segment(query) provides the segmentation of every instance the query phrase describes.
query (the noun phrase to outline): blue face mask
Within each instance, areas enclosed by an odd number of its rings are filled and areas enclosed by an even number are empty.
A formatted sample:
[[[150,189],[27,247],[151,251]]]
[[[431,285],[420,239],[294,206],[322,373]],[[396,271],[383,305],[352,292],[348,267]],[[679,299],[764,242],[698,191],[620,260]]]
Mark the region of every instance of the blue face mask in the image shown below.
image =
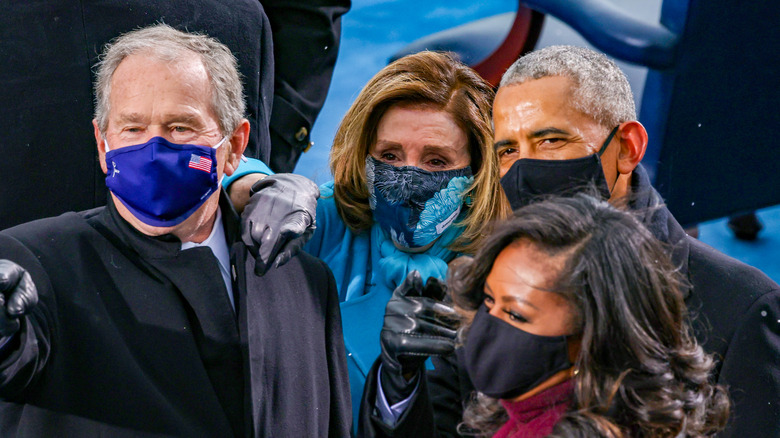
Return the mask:
[[[228,138],[224,138],[214,147],[171,143],[161,137],[154,137],[146,143],[110,150],[106,141],[106,162],[107,168],[106,185],[120,202],[138,219],[147,225],[159,227],[168,227],[178,225],[194,213],[219,187],[216,151]]]
[[[369,192],[369,204],[374,213],[374,219],[391,238],[397,246],[408,248],[420,248],[432,243],[457,219],[464,203],[464,194],[472,186],[473,178],[470,167],[455,170],[431,172],[412,166],[396,167],[367,156],[366,161],[367,184]]]

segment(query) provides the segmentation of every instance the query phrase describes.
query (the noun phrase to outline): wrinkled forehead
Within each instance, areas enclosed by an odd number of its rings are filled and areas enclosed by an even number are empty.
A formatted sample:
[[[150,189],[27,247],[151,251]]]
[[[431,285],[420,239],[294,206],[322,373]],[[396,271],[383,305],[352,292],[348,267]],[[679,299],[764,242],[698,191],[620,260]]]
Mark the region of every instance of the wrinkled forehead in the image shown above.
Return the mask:
[[[552,76],[504,86],[500,88],[494,101],[493,114],[494,130],[512,129],[533,130],[543,127],[559,127],[575,125],[600,125],[595,119],[580,109],[575,85],[568,78],[560,76]]]
[[[112,111],[122,109],[125,105],[142,103],[157,104],[164,103],[194,105],[211,105],[211,88],[208,74],[198,55],[192,54],[170,61],[143,53],[127,56],[118,66],[111,79],[111,92],[109,96]]]

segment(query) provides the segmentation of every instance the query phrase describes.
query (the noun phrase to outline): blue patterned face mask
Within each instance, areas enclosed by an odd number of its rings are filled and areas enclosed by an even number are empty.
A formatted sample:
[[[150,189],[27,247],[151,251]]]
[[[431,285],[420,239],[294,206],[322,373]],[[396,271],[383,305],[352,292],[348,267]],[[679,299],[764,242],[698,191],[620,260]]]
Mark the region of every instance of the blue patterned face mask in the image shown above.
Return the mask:
[[[397,246],[408,248],[420,248],[432,243],[457,219],[464,203],[464,194],[471,186],[473,179],[470,167],[454,170],[430,172],[413,166],[396,167],[378,160],[369,155],[366,159],[367,184],[369,192],[369,204],[374,213],[374,219],[391,238]]]

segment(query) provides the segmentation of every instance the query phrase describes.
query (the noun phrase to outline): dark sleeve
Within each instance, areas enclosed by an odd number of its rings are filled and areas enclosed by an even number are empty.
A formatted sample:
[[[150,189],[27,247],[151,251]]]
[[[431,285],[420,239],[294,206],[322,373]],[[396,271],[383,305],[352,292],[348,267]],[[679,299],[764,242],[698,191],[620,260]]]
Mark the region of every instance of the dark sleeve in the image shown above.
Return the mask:
[[[432,437],[436,436],[432,407],[428,395],[428,386],[425,378],[421,379],[420,384],[412,396],[412,399],[395,426],[391,427],[384,423],[380,415],[375,408],[378,380],[378,370],[382,360],[378,358],[374,363],[367,376],[360,408],[360,414],[357,437],[375,438],[392,437],[409,437],[413,436],[426,437]]]
[[[327,277],[328,285],[328,300],[326,320],[326,345],[328,358],[330,397],[329,437],[349,437],[352,421],[351,417],[352,411],[346,360],[346,354],[343,337],[337,287],[332,273],[324,262],[319,261]]]
[[[39,301],[37,306],[21,320],[21,328],[9,345],[5,346],[0,357],[0,398],[4,399],[15,400],[22,396],[25,390],[34,384],[42,373],[48,361],[51,350],[51,320],[48,309],[53,308],[52,302],[53,298],[48,277],[35,256],[17,240],[11,237],[0,234],[0,259],[11,260],[26,269],[30,274],[39,294]]]
[[[457,426],[461,420],[463,409],[462,402],[463,396],[461,392],[463,385],[460,377],[461,373],[456,355],[444,357],[433,357],[434,370],[424,370],[420,385],[412,396],[410,403],[393,428],[385,424],[375,408],[378,379],[378,369],[381,359],[377,359],[368,374],[361,403],[358,437],[407,437],[411,436],[430,437],[459,437]]]
[[[724,437],[769,436],[780,437],[780,289],[762,295],[743,315],[733,315],[741,320],[724,357],[718,383],[728,386],[733,403],[728,428],[719,436]]]
[[[275,172],[292,172],[300,154],[309,144],[311,128],[324,103],[327,94],[338,52],[341,30],[341,16],[349,10],[352,3],[348,0],[260,0],[270,21],[273,35],[275,77],[273,107],[270,123],[271,149],[270,167]]]
[[[434,414],[438,437],[461,437],[456,428],[461,424],[465,402],[474,389],[459,358],[459,349],[456,353],[448,356],[432,358],[434,369],[427,372],[428,387]]]

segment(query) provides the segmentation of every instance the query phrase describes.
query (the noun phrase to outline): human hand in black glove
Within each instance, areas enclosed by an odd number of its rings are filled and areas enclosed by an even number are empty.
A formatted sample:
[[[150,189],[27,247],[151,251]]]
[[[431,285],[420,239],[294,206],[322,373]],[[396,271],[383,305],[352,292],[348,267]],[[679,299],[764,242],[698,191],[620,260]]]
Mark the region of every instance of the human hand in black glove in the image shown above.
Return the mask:
[[[382,388],[388,401],[393,404],[404,399],[410,395],[425,361],[430,355],[445,355],[454,352],[457,323],[457,317],[453,308],[442,302],[446,294],[446,284],[431,276],[424,288],[420,273],[412,270],[400,286],[396,288],[387,306],[381,333]]]
[[[298,253],[314,232],[317,200],[319,196],[319,189],[312,181],[302,176],[293,174],[277,174],[268,176],[252,185],[250,200],[242,214],[242,240],[256,260],[255,273],[262,276],[272,265],[276,267],[281,266]]]
[[[31,311],[38,301],[38,295],[37,290],[28,272],[16,263],[8,260],[0,260],[0,337],[6,338],[18,332],[20,328],[19,318]]]

